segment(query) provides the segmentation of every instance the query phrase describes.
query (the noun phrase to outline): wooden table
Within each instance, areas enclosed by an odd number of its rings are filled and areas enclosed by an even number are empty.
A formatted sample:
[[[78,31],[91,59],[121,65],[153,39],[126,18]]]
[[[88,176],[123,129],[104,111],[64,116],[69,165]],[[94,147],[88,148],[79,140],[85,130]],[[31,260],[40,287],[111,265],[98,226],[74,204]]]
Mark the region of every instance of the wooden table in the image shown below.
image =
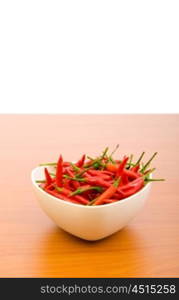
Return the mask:
[[[179,115],[0,115],[0,139],[1,143],[0,152],[1,177],[0,202],[0,277],[178,277],[179,273],[179,199],[178,195],[179,185]],[[74,237],[60,229],[45,215],[39,207],[33,193],[30,178],[30,171],[41,162],[57,160],[59,153],[63,154],[67,160],[76,160],[81,153],[97,154],[107,145],[113,149],[118,142],[120,146],[119,155],[133,152],[138,157],[142,150],[147,151],[146,159],[155,151],[160,152],[153,165],[157,167],[156,177],[166,177],[166,182],[153,183],[153,188],[149,199],[142,212],[124,229],[110,237],[97,242],[87,242]]]

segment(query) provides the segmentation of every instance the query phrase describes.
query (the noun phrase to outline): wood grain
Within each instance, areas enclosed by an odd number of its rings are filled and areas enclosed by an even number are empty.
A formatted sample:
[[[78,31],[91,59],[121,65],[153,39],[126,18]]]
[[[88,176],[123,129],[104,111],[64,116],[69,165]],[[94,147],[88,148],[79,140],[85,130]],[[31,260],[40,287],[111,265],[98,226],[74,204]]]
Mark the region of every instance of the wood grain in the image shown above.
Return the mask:
[[[179,185],[178,169],[179,163],[179,115],[0,115],[0,137],[1,141],[0,156],[1,173],[0,178],[1,185],[0,194],[0,277],[179,277],[179,199],[178,195]],[[156,177],[166,177],[166,182],[154,183],[150,197],[144,209],[126,228],[106,239],[96,242],[87,242],[74,237],[59,229],[40,209],[33,194],[30,179],[30,171],[41,162],[57,160],[59,153],[63,153],[66,159],[75,160],[83,153],[96,154],[107,145],[113,149],[118,142],[120,145],[119,155],[133,152],[137,157],[143,150],[147,151],[146,159],[155,151],[159,152],[154,164],[157,168]]]

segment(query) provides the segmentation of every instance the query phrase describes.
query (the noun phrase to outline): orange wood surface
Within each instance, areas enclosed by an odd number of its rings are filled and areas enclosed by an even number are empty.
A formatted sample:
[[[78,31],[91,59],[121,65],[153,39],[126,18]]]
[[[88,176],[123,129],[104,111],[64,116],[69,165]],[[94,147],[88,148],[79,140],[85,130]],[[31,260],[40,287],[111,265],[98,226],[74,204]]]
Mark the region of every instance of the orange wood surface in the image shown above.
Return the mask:
[[[179,136],[179,115],[0,115],[0,181],[1,185],[0,192],[0,277],[168,277],[179,277]],[[120,143],[119,155],[134,153],[137,159],[142,150],[147,151],[146,159],[155,151],[160,152],[152,165],[157,168],[155,177],[164,177],[167,181],[154,183],[150,196],[144,208],[138,215],[126,228],[106,239],[95,242],[87,242],[74,237],[60,229],[47,217],[39,207],[32,190],[30,175],[32,169],[42,162],[57,160],[60,153],[68,160],[77,160],[82,153],[95,155],[107,146],[113,148]]]

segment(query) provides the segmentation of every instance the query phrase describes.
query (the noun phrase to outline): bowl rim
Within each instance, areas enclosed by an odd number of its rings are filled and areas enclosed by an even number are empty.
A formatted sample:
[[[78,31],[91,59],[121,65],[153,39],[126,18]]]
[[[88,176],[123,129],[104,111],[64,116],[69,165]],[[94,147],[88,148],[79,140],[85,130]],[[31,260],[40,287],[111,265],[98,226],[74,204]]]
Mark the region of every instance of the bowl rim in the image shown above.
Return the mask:
[[[152,182],[148,182],[144,187],[134,194],[130,196],[120,200],[112,203],[108,203],[104,205],[99,205],[93,206],[74,203],[72,202],[68,202],[62,199],[56,197],[50,194],[49,194],[39,187],[38,183],[36,183],[34,174],[37,169],[43,169],[46,167],[44,166],[39,166],[35,168],[31,171],[31,179],[32,183],[37,189],[38,190],[43,194],[55,200],[66,204],[69,205],[77,207],[82,207],[86,209],[99,209],[103,207],[108,207],[116,205],[121,205],[118,203],[123,203],[128,201],[143,193],[143,192],[151,186]],[[150,174],[150,178],[152,178],[152,174]]]

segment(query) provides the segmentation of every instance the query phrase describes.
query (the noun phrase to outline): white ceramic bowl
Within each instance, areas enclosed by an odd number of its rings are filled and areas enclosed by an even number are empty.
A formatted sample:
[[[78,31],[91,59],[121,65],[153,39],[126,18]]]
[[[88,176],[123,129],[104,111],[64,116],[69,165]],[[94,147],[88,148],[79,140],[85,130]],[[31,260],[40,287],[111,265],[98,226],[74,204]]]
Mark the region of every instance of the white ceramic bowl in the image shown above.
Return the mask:
[[[58,199],[42,190],[35,181],[44,179],[44,167],[36,167],[32,172],[31,176],[33,187],[41,207],[50,218],[61,228],[75,236],[79,237],[86,240],[92,241],[99,240],[108,236],[109,236],[118,231],[128,224],[130,220],[134,218],[143,206],[150,191],[151,183],[149,183],[137,193],[123,200],[113,203],[104,205],[94,206],[86,206],[69,202],[62,200]]]

